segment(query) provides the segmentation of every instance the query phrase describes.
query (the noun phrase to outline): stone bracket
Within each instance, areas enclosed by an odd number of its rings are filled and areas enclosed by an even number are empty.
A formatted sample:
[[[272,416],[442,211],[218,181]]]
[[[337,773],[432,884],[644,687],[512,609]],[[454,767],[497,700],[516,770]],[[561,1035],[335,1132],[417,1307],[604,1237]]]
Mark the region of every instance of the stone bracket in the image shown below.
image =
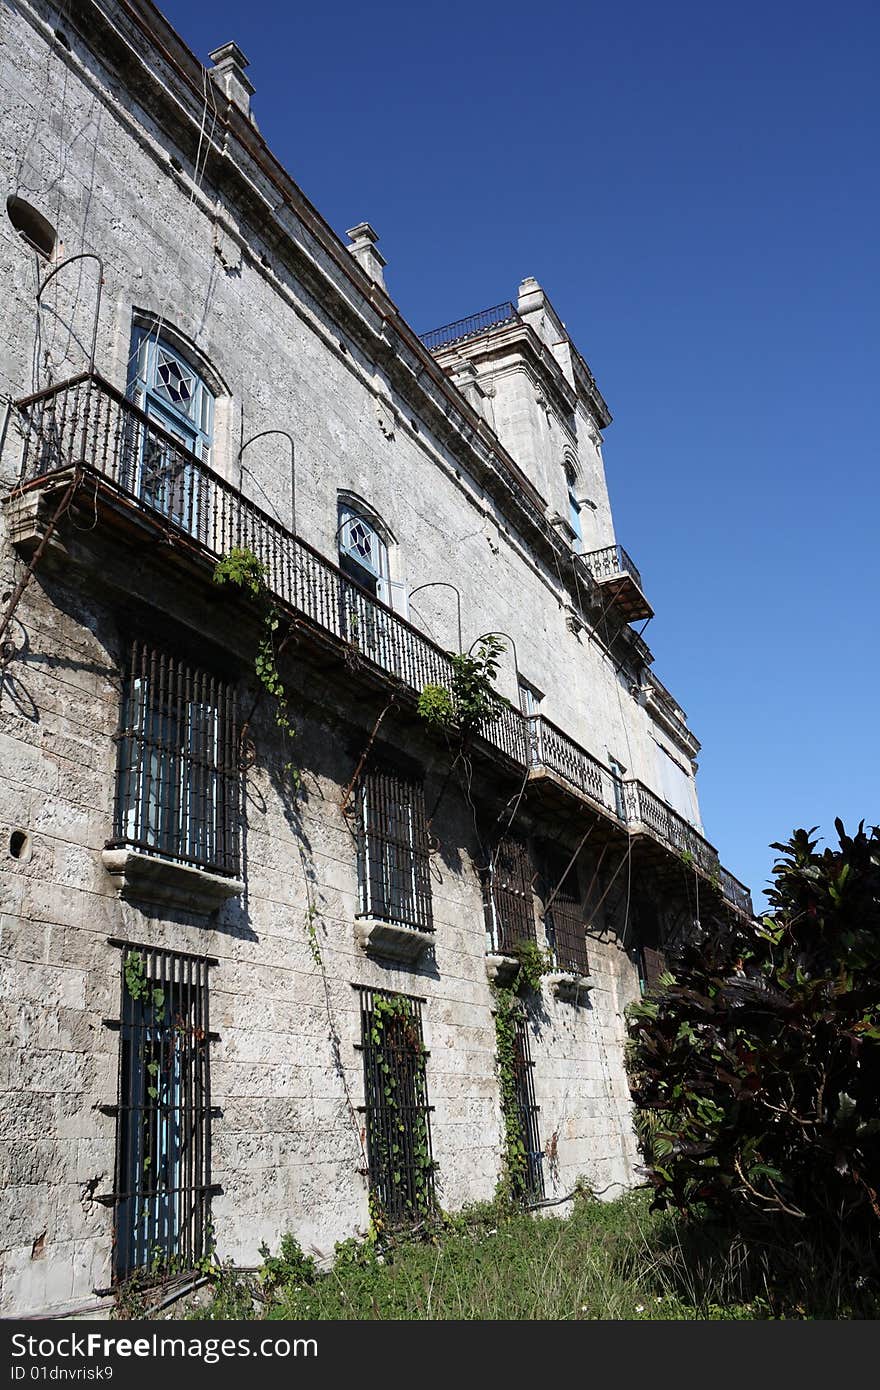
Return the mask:
[[[435,943],[433,934],[415,929],[372,919],[360,919],[355,924],[355,937],[358,943],[368,954],[410,963],[416,962]]]
[[[210,915],[229,898],[240,895],[244,890],[243,882],[188,865],[144,854],[125,848],[107,848],[102,853],[102,863],[114,882],[118,895],[125,900],[143,901],[186,910],[201,915]]]
[[[14,493],[4,501],[6,521],[10,543],[24,555],[29,555],[45,537],[52,514],[62,494],[74,478],[74,470],[66,470],[60,474],[55,474],[43,485],[33,486],[22,492]],[[47,544],[50,551],[63,555],[67,555],[67,550],[56,529],[50,537]]]
[[[545,982],[558,997],[576,999],[580,995],[587,995],[595,986],[595,980],[590,976],[586,976],[570,972],[555,972],[545,975]]]
[[[485,959],[486,973],[490,983],[500,986],[512,983],[520,971],[520,963],[518,959],[512,956],[497,953],[487,952]]]

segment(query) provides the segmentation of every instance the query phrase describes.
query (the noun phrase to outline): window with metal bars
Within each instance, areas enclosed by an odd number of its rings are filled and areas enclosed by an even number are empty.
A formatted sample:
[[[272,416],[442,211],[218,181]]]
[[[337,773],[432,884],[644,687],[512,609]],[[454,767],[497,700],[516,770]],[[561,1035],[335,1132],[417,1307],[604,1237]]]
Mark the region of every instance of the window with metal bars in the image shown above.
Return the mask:
[[[640,991],[642,995],[655,988],[660,977],[667,970],[667,963],[665,953],[655,948],[642,944],[637,949],[636,961]]]
[[[165,653],[137,641],[132,645],[129,669],[124,684],[118,743],[118,764],[113,847],[126,846],[228,875],[238,874],[240,789],[235,689]]]
[[[211,1180],[210,1175],[211,1124],[210,1109],[208,976],[210,959],[123,943],[115,1184],[114,1278],[121,1281],[139,1269],[162,1273],[190,1270],[209,1249]]]
[[[420,783],[385,765],[372,765],[360,777],[356,796],[359,894],[359,914],[424,931],[433,931],[428,832],[423,788]]]
[[[363,1056],[366,1136],[370,1191],[388,1221],[398,1224],[421,1219],[434,1209],[435,1199],[430,1117],[433,1108],[428,1104],[426,1062],[421,1013],[422,999],[359,987],[361,1018],[361,1047]]]
[[[514,1195],[517,1199],[537,1201],[544,1198],[543,1155],[540,1139],[538,1120],[539,1108],[535,1101],[533,1074],[534,1064],[531,1057],[527,1020],[521,1016],[515,1018],[513,1061],[514,1083],[517,1112],[517,1120],[526,1160],[518,1175]]]
[[[569,854],[548,850],[545,860],[544,875],[545,911],[544,920],[548,943],[553,953],[556,966],[561,970],[573,971],[582,976],[590,974],[586,939],[586,912],[583,904],[576,863],[568,867]]]
[[[525,844],[506,835],[496,845],[489,864],[483,873],[483,891],[488,950],[505,953],[521,942],[536,940],[536,935],[532,887],[532,870]]]

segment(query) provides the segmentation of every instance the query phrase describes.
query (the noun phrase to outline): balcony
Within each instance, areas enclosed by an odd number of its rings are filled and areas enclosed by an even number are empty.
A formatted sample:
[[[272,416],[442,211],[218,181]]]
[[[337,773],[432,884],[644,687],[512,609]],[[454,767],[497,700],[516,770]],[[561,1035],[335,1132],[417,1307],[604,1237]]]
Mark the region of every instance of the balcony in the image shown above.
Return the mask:
[[[681,816],[640,782],[632,779],[624,784],[627,822],[632,831],[645,833],[675,854],[686,866],[695,868],[710,881],[720,883],[721,866],[716,850]]]
[[[167,544],[175,563],[208,580],[218,559],[235,547],[247,547],[261,560],[273,601],[299,625],[300,632],[336,663],[341,655],[366,681],[396,688],[412,706],[427,683],[451,688],[453,672],[450,656],[233,487],[98,375],[84,374],[22,400],[14,405],[23,439],[21,481],[5,500],[12,541],[27,553],[44,541],[52,523],[53,497],[72,492],[66,506],[84,502],[92,525],[105,520],[129,539],[151,537]],[[561,795],[568,811],[574,799],[594,813],[607,834],[645,837],[680,859],[684,854],[733,909],[752,915],[748,890],[719,866],[717,853],[689,824],[639,782],[622,782],[586,750],[542,716],[525,716],[509,705],[480,729],[476,748],[520,775],[528,769],[531,788],[538,794]]]
[[[602,812],[606,818],[615,823],[622,824],[626,822],[626,813],[620,784],[608,769],[555,725],[540,715],[527,716],[530,766],[530,777],[536,785],[549,777],[568,792],[573,788],[585,799]]]
[[[738,880],[726,869],[722,867],[720,873],[720,886],[724,899],[731,904],[742,914],[750,918],[754,915],[750,890]]]
[[[653,609],[644,596],[641,575],[625,550],[620,545],[611,545],[596,551],[585,553],[582,557],[584,563],[601,589],[604,599],[614,604],[628,623],[644,620],[653,616]]]

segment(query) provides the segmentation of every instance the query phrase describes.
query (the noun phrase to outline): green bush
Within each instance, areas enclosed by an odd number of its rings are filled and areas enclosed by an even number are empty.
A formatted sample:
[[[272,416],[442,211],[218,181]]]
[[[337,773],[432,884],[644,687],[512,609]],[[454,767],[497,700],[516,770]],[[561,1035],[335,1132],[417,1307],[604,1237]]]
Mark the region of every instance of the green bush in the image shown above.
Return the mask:
[[[480,640],[476,654],[449,653],[452,667],[451,689],[431,684],[424,687],[418,700],[418,712],[432,728],[463,740],[478,730],[482,724],[496,718],[509,703],[495,688],[499,657],[507,649],[497,637],[491,635]]]
[[[670,958],[671,977],[629,1011],[628,1065],[634,1104],[654,1118],[642,1127],[655,1205],[693,1212],[705,1208],[796,1261],[798,1249],[833,1256],[835,1270],[864,1281],[877,1278],[880,1219],[880,830],[848,836],[837,820],[838,847],[819,853],[812,831],[798,830],[780,850],[769,895],[772,912],[759,923],[719,924]]]

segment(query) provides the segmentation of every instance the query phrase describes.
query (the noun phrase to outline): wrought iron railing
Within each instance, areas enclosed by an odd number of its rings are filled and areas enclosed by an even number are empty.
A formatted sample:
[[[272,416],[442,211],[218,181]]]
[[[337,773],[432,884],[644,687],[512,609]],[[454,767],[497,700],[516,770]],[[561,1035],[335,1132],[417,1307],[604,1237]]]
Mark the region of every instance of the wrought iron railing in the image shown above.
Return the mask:
[[[624,819],[623,810],[615,796],[614,781],[611,772],[561,730],[540,715],[528,716],[531,767],[544,768],[562,778],[619,819]]]
[[[134,515],[149,514],[181,547],[206,560],[217,560],[235,547],[249,548],[261,561],[272,597],[321,632],[338,640],[360,661],[418,693],[428,684],[452,689],[453,667],[450,655],[248,499],[99,375],[83,374],[16,403],[24,443],[20,487],[24,491],[46,475],[75,468],[109,488]],[[676,853],[687,852],[704,873],[717,882],[720,869],[716,852],[693,828],[639,782],[620,783],[605,766],[542,716],[524,717],[513,705],[507,705],[479,730],[485,742],[519,768],[547,768],[622,824],[644,826]],[[747,890],[729,875],[721,889],[737,907],[749,898]],[[624,551],[609,546],[630,565]]]
[[[518,317],[518,312],[512,302],[506,302],[480,311],[475,314],[420,335],[420,340],[431,351],[451,343],[476,335],[491,328],[515,321]]]
[[[625,573],[632,577],[640,591],[644,592],[640,572],[622,546],[614,544],[592,552],[584,553],[582,558],[597,582]]]
[[[634,780],[624,783],[629,825],[641,825],[681,857],[686,865],[694,865],[711,879],[716,880],[720,877],[720,864],[716,850],[681,816],[640,782]]]
[[[753,908],[750,890],[737,879],[727,870],[722,867],[720,873],[721,890],[725,899],[731,903],[749,917],[753,916]]]

